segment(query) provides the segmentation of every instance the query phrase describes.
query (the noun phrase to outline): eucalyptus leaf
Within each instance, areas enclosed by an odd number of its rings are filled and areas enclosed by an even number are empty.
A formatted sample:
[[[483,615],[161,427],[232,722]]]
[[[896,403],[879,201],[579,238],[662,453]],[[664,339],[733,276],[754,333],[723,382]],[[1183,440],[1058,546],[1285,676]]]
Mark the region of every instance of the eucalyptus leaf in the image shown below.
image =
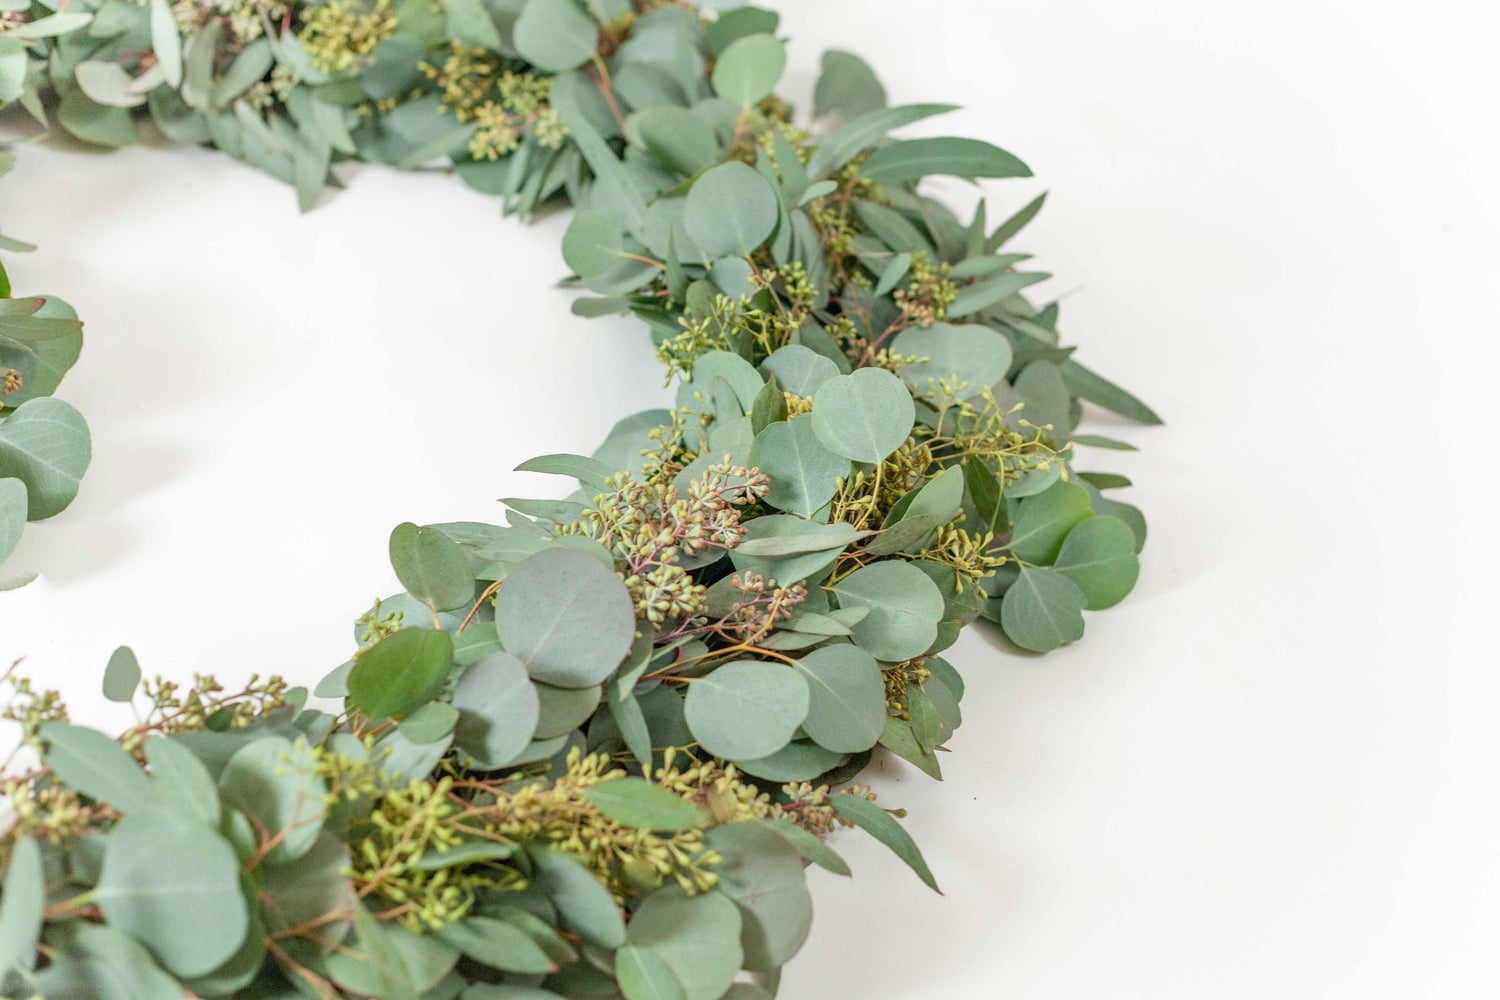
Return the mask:
[[[785,69],[787,57],[783,43],[770,34],[754,34],[736,40],[721,53],[715,64],[712,76],[713,89],[721,98],[745,108],[752,106],[771,94]]]
[[[1046,652],[1082,637],[1085,627],[1081,613],[1087,602],[1084,592],[1062,572],[1048,568],[1022,567],[1018,578],[1007,590],[1002,600],[1000,622],[1008,638],[1023,648],[1038,652]]]
[[[715,756],[732,759],[765,757],[786,745],[808,714],[810,694],[805,678],[791,669],[779,664],[745,660],[727,664],[691,682],[683,708],[688,725],[704,749]]]
[[[888,812],[874,803],[852,794],[839,794],[830,797],[829,801],[839,817],[863,829],[889,848],[911,867],[924,882],[935,891],[941,892],[920,851],[909,835]]]
[[[390,558],[398,579],[413,597],[437,611],[447,610],[471,604],[474,594],[474,582],[467,557],[457,544],[436,528],[420,528],[408,522],[397,526],[391,533],[389,544]]]
[[[1081,521],[1069,531],[1057,555],[1054,568],[1076,584],[1085,596],[1087,610],[1101,610],[1118,604],[1133,588],[1139,574],[1139,563],[1136,553],[1136,538],[1130,527],[1117,517],[1096,516]]]
[[[95,730],[61,723],[44,723],[38,732],[45,745],[44,762],[68,786],[89,797],[108,804],[127,814],[146,804],[151,792],[149,781],[136,763],[118,742]]]
[[[565,549],[546,549],[524,560],[507,577],[495,599],[495,625],[506,648],[524,663],[533,679],[562,687],[587,687],[603,682],[629,650],[635,638],[634,606],[622,582],[590,555]]]
[[[594,57],[598,46],[598,28],[591,17],[573,0],[527,0],[514,26],[514,43],[521,56],[542,70],[559,73],[574,69]]]
[[[134,653],[128,646],[120,646],[111,655],[106,667],[103,683],[103,693],[108,700],[120,703],[128,703],[132,700],[141,680],[141,670]]]
[[[362,652],[348,675],[348,704],[376,721],[406,715],[432,699],[445,681],[453,661],[453,641],[446,632],[430,629],[406,628],[387,636]]]
[[[779,212],[776,194],[766,180],[752,168],[738,162],[730,162],[712,168],[698,177],[688,192],[683,221],[688,234],[707,257],[714,258],[729,256],[748,256],[769,238],[777,223]]]
[[[915,422],[915,411],[910,394],[898,378],[883,369],[862,367],[848,375],[839,375],[823,383],[813,397],[812,422],[818,438],[829,451],[848,459],[871,463],[881,462],[905,442]]]
[[[936,639],[938,624],[944,615],[944,600],[936,586],[919,570],[905,562],[883,561],[861,568],[831,586],[842,607],[868,606],[870,612],[852,628],[855,643],[880,660],[898,662],[922,655]]]
[[[27,486],[28,520],[41,520],[61,512],[75,497],[91,456],[90,435],[82,415],[66,402],[51,397],[30,399],[18,406],[0,425],[0,479],[13,476]]]

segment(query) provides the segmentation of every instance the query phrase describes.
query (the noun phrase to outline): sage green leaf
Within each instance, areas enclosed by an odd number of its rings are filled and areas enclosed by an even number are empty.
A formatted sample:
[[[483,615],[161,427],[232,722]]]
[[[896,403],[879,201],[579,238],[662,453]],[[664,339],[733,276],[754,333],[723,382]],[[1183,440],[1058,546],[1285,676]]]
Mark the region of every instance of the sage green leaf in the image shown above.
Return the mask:
[[[924,753],[930,753],[943,742],[944,736],[936,707],[920,686],[914,684],[908,686],[906,695],[909,720],[913,735],[918,745]]]
[[[210,974],[239,950],[249,929],[249,913],[240,886],[240,866],[234,851],[219,835],[175,811],[154,805],[128,815],[109,832],[102,876],[93,896],[111,924],[127,930],[144,944],[168,970],[180,976],[194,977]]]
[[[800,552],[778,556],[756,556],[742,551],[746,543],[785,538],[796,540],[805,539],[808,528],[816,523],[797,516],[772,514],[750,519],[746,524],[746,532],[741,543],[729,552],[736,570],[750,570],[784,586],[789,586],[816,576],[831,566],[837,558],[842,546]]]
[[[1057,482],[1041,493],[1024,499],[1020,502],[1006,546],[1019,560],[1036,565],[1050,565],[1056,560],[1064,540],[1077,524],[1093,516],[1088,491],[1073,482]]]
[[[930,175],[940,174],[968,178],[1031,177],[1031,170],[1017,157],[987,142],[966,138],[940,137],[899,141],[876,150],[861,169],[863,176],[886,183],[917,180]]]
[[[1083,445],[1111,450],[1128,451],[1137,451],[1136,446],[1124,441],[1097,434],[1075,434],[1070,438],[1075,445]]]
[[[749,35],[760,34],[774,34],[779,24],[779,15],[772,11],[750,6],[743,6],[732,9],[722,10],[714,21],[704,29],[704,39],[713,55],[721,54],[732,42]]]
[[[852,627],[855,643],[879,659],[894,663],[924,654],[937,638],[938,625],[944,615],[944,600],[936,585],[920,570],[906,562],[884,561],[863,567],[831,586],[842,608],[868,606],[870,612]]]
[[[684,988],[686,1000],[719,1000],[731,984],[743,961],[740,910],[730,899],[718,892],[709,892],[689,897],[674,883],[649,895],[631,919],[627,938],[633,947],[654,952],[664,960]]]
[[[448,924],[438,931],[440,937],[468,957],[496,969],[523,974],[543,974],[556,971],[558,966],[528,935],[512,925],[492,917],[470,916],[460,921]]]
[[[616,951],[614,958],[614,972],[626,1000],[686,1000],[686,990],[662,955],[656,951],[627,944]]]
[[[738,758],[734,762],[738,769],[745,773],[774,782],[809,781],[836,767],[845,760],[844,755],[829,750],[809,740],[793,740],[775,752],[759,758]],[[777,636],[790,634],[780,631]]]
[[[311,850],[293,862],[265,865],[261,870],[261,887],[266,899],[265,911],[273,931],[282,931],[301,926],[332,914],[342,918],[320,925],[319,936],[338,943],[351,931],[356,895],[348,876],[343,873],[351,867],[348,847],[337,835],[324,830]]]
[[[564,853],[540,846],[532,846],[527,849],[537,871],[537,883],[556,907],[564,922],[574,931],[587,940],[604,948],[617,948],[626,940],[626,929],[619,910],[609,892],[586,867]]]
[[[869,833],[895,853],[933,890],[941,892],[917,845],[895,819],[885,810],[874,803],[855,795],[841,793],[829,797],[829,801],[840,818],[854,824]]]
[[[921,488],[902,516],[903,519],[931,515],[940,516],[945,524],[960,513],[964,489],[964,477],[962,467],[953,464],[934,477]]]
[[[150,782],[134,760],[118,742],[95,730],[61,723],[44,723],[38,732],[46,746],[43,760],[63,783],[85,796],[106,803],[127,814],[146,804],[151,794]]]
[[[739,906],[742,925],[741,942],[744,953],[743,967],[753,971],[769,971],[794,957],[806,939],[812,923],[812,900],[806,886],[801,855],[784,839],[759,824],[733,823],[715,827],[704,836],[705,844],[725,858],[715,869],[720,879],[716,888]]]
[[[1026,406],[1019,416],[1032,424],[1050,430],[1053,437],[1062,440],[1066,439],[1071,426],[1070,413],[1071,396],[1058,366],[1044,358],[1028,363],[1014,379],[1014,389]],[[1013,485],[1008,492],[1013,497],[1024,495]],[[1060,468],[1054,463],[1052,469]]]
[[[808,414],[770,425],[756,437],[750,456],[750,465],[761,469],[771,480],[765,502],[776,508],[806,518],[820,510],[837,493],[839,481],[850,473],[850,460],[835,453],[823,444],[814,426],[813,415]]]
[[[832,452],[845,458],[868,463],[879,463],[906,441],[915,422],[915,410],[910,393],[898,378],[884,369],[869,367],[830,379],[819,388],[813,398],[812,422],[819,440]]]
[[[14,551],[22,535],[27,518],[27,488],[22,480],[12,477],[0,478],[0,563],[4,562]]]
[[[510,984],[473,983],[464,988],[459,1000],[566,1000],[560,994],[542,988]]]
[[[41,853],[35,840],[29,837],[16,837],[6,871],[0,901],[0,982],[4,981],[17,966],[29,971],[34,966],[37,955],[37,946],[43,924],[46,885]]]
[[[642,144],[655,160],[676,173],[693,176],[716,163],[719,157],[719,145],[713,130],[700,116],[685,108],[669,105],[644,108],[633,116],[632,121]]]
[[[566,549],[547,549],[521,562],[506,579],[495,600],[495,623],[504,646],[525,664],[532,679],[562,687],[580,688],[599,684],[610,675],[630,649],[635,637],[634,605],[622,581],[590,555]]]
[[[1151,408],[1123,389],[1070,358],[1059,366],[1063,380],[1074,395],[1121,415],[1144,424],[1158,425],[1164,422]]]
[[[596,685],[586,688],[561,688],[539,683],[535,685],[540,702],[539,715],[534,739],[548,739],[563,735],[585,724],[596,709],[602,696],[602,685]]]
[[[211,829],[218,829],[221,819],[221,804],[214,778],[200,758],[183,744],[167,737],[152,737],[145,742],[144,751],[150,768],[154,803],[178,811]]]
[[[1042,193],[998,226],[988,237],[982,247],[985,254],[993,253],[1013,237],[1040,212],[1046,198],[1046,193]]]
[[[846,51],[830,50],[823,53],[820,73],[814,90],[814,116],[820,118],[835,113],[846,119],[885,108],[887,101],[886,92],[871,68],[857,55]]]
[[[810,694],[806,680],[796,671],[778,664],[754,661],[735,661],[691,682],[684,705],[685,719],[694,736],[709,754],[730,759],[765,757],[786,745],[808,714]]]
[[[848,864],[819,837],[794,822],[767,818],[753,821],[771,831],[785,840],[806,859],[833,873],[845,876],[852,874]]]
[[[758,434],[771,424],[786,420],[789,414],[785,393],[772,372],[759,392],[751,409],[752,434]]]
[[[629,777],[601,783],[586,789],[580,794],[608,818],[622,824],[643,829],[674,831],[686,830],[705,824],[709,818],[702,808],[663,788],[642,778]]]
[[[415,744],[422,745],[429,744],[448,738],[454,732],[459,716],[457,710],[450,705],[440,702],[429,702],[403,718],[399,724],[399,729],[408,740]]]
[[[880,556],[918,549],[937,529],[950,521],[952,517],[934,513],[904,516],[900,521],[884,529],[865,547],[865,551],[872,556]]]
[[[1085,594],[1073,581],[1058,571],[1048,568],[1022,567],[1017,580],[1010,585],[1001,601],[1000,623],[1006,635],[1020,647],[1037,652],[1046,652],[1082,637],[1085,627],[1081,612],[1087,604]]]
[[[910,268],[912,253],[908,251],[904,251],[891,258],[885,267],[881,269],[873,293],[877,297],[883,296],[890,293],[894,289]]]
[[[760,371],[767,376],[773,375],[785,390],[799,396],[812,397],[823,384],[841,373],[833,361],[800,344],[792,344],[777,349],[760,364]]]
[[[972,314],[1004,300],[1024,289],[1049,278],[1050,274],[1038,272],[1007,272],[981,280],[962,288],[947,309],[947,316],[956,318]]]
[[[909,327],[894,338],[889,347],[895,354],[926,359],[904,364],[900,377],[915,391],[935,393],[939,379],[954,379],[967,384],[967,390],[959,390],[953,398],[969,398],[992,386],[1004,377],[1012,362],[1012,351],[1009,341],[1001,334],[983,325],[969,324],[955,326],[939,321],[927,327]]]
[[[742,416],[751,409],[764,381],[754,367],[738,355],[725,351],[710,351],[693,362],[691,387],[708,398],[714,378],[723,378],[731,388],[735,397],[734,416]],[[728,419],[729,414],[721,414],[721,419]],[[679,407],[683,406],[683,400],[679,399]]]
[[[722,98],[743,108],[755,105],[773,92],[785,69],[787,58],[784,43],[769,34],[755,34],[738,39],[728,46],[716,61],[711,79],[715,92]]]
[[[35,995],[62,1000],[137,1000],[141,998],[175,998],[181,994],[183,984],[160,968],[146,949],[134,938],[117,927],[83,921],[55,923],[47,929],[45,943],[54,951],[49,965],[30,978]]]
[[[499,33],[494,22],[480,0],[444,0],[443,8],[447,15],[448,35],[479,47],[493,51],[503,49]]]
[[[132,700],[141,680],[141,670],[135,655],[129,646],[120,646],[111,655],[105,670],[103,685],[103,693],[108,700],[119,703],[128,703]]]
[[[807,679],[810,695],[808,712],[802,726],[807,735],[823,747],[839,753],[853,753],[873,748],[880,737],[886,716],[886,695],[881,669],[873,657],[861,647],[850,645],[833,645],[814,650],[797,662],[796,667]]]
[[[162,67],[166,82],[173,88],[180,86],[183,74],[181,37],[168,0],[151,0],[150,27],[152,46],[157,58],[157,64]]]
[[[1069,532],[1058,554],[1054,568],[1074,582],[1085,595],[1087,610],[1101,610],[1114,606],[1128,594],[1134,586],[1139,574],[1135,534],[1123,520],[1110,516],[1095,516],[1081,521]]]
[[[574,215],[562,240],[562,252],[567,265],[582,278],[593,278],[606,272],[619,261],[624,248],[622,228],[613,213],[585,208]]]
[[[978,523],[974,526],[979,532],[991,531],[998,535],[1003,534],[1008,530],[1008,517],[1006,505],[1003,500],[1001,481],[979,456],[971,454],[964,460],[965,484],[970,499],[978,516]]]
[[[393,528],[389,543],[389,556],[398,579],[413,597],[437,611],[448,610],[471,604],[474,596],[474,580],[467,557],[459,545],[436,528],[420,528],[408,521]]]
[[[327,784],[318,772],[316,758],[306,742],[300,739],[295,743],[282,736],[269,736],[258,739],[236,752],[225,767],[219,779],[220,794],[226,802],[250,818],[265,838],[277,840],[265,855],[268,862],[278,864],[294,861],[308,852],[317,841],[327,810]]]
[[[89,24],[95,15],[93,13],[70,11],[51,14],[9,28],[7,34],[14,38],[31,39],[52,37],[69,34]]]
[[[211,88],[211,103],[216,107],[228,106],[266,76],[275,62],[270,40],[263,37],[253,41],[240,50],[223,76],[214,82]]]
[[[598,26],[573,0],[528,0],[514,26],[514,43],[521,56],[538,68],[553,73],[561,73],[574,69],[593,58],[598,47]]]
[[[446,632],[433,629],[406,628],[385,637],[362,652],[348,674],[348,704],[374,721],[403,716],[433,699],[447,677],[453,661],[453,641]]]
[[[770,558],[802,553],[840,550],[857,540],[867,536],[873,532],[855,530],[853,526],[845,522],[826,524],[808,521],[794,521],[789,525],[797,530],[771,535],[761,535],[743,540],[736,548],[740,555],[763,558]]]
[[[925,118],[955,110],[957,106],[942,104],[921,104],[877,109],[855,116],[839,128],[822,139],[806,166],[809,180],[814,181],[823,179],[892,130]]]
[[[771,235],[779,217],[779,204],[776,194],[767,181],[751,167],[736,161],[716,166],[700,175],[688,192],[683,220],[687,232],[707,258],[731,256],[747,257]]]
[[[146,102],[145,95],[132,92],[131,86],[133,79],[121,66],[111,61],[100,61],[89,60],[78,63],[75,69],[75,78],[78,86],[89,99],[99,104],[117,108],[131,108]]]
[[[81,478],[89,463],[91,455],[90,435],[82,415],[69,404],[52,397],[31,399],[21,404],[0,425],[0,478],[13,477],[22,481],[27,488],[28,520],[41,520],[61,512],[76,496]]]
[[[461,713],[455,731],[455,742],[467,753],[489,767],[497,767],[512,760],[530,745],[539,720],[540,710],[539,696],[521,661],[508,652],[495,652],[466,667],[455,686],[452,703]]]

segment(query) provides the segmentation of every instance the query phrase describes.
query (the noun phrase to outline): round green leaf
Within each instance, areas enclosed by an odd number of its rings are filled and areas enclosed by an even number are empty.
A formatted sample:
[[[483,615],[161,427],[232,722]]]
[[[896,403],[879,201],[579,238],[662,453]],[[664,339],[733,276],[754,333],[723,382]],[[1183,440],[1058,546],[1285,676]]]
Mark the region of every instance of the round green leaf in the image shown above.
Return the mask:
[[[526,665],[532,679],[561,687],[580,688],[599,684],[612,673],[629,650],[635,638],[634,605],[621,579],[595,559],[581,552],[561,548],[544,550],[522,561],[505,580],[496,598],[495,623],[503,645]]]
[[[773,372],[783,388],[799,396],[810,397],[827,381],[839,375],[839,369],[832,360],[800,344],[792,344],[779,348],[761,363],[760,372],[769,377]]]
[[[442,611],[469,605],[474,597],[474,581],[467,557],[460,545],[436,528],[422,527],[408,522],[399,525],[392,531],[389,542],[389,556],[398,579],[412,596],[435,610]]]
[[[268,862],[278,864],[293,861],[307,853],[317,841],[327,809],[327,784],[317,771],[317,763],[306,742],[299,739],[295,744],[282,736],[269,736],[254,741],[236,752],[226,765],[219,779],[220,793],[227,802],[253,820],[265,836],[282,838],[267,854]]]
[[[130,703],[141,680],[141,671],[136,656],[128,646],[120,646],[112,653],[107,665],[103,682],[103,693],[108,700],[120,703]]]
[[[718,890],[740,906],[744,967],[753,971],[769,971],[794,957],[808,935],[812,920],[812,900],[806,886],[801,855],[782,837],[758,824],[736,823],[718,826],[705,835],[705,844],[725,857],[715,869],[719,876]]]
[[[628,777],[598,784],[583,791],[583,797],[608,818],[622,824],[643,829],[679,831],[689,829],[704,823],[709,818],[700,807],[661,787],[642,778]]]
[[[1037,565],[1050,565],[1056,560],[1064,540],[1079,523],[1093,516],[1088,492],[1076,483],[1059,481],[1040,493],[1022,500],[1014,520],[1007,546],[1021,561]]]
[[[852,753],[870,749],[876,744],[884,727],[886,715],[886,692],[879,664],[868,652],[858,646],[843,644],[816,649],[798,661],[797,667],[806,677],[811,694],[808,712],[802,726],[807,735],[826,749],[840,753]]]
[[[925,327],[910,327],[896,336],[889,346],[895,354],[928,359],[904,365],[900,377],[916,391],[935,395],[937,381],[956,378],[968,387],[957,392],[954,398],[970,398],[1003,379],[1011,363],[1012,351],[1009,341],[1000,333],[982,325],[970,324],[955,326],[940,321]]]
[[[534,739],[548,739],[563,735],[586,723],[598,706],[603,690],[599,685],[584,688],[561,688],[539,683],[535,685],[540,702],[540,712]]]
[[[753,776],[776,782],[809,781],[839,765],[846,759],[844,755],[827,749],[809,740],[794,740],[768,756],[751,759],[740,758],[733,762],[740,770]]]
[[[627,944],[616,951],[614,959],[615,975],[626,1000],[686,1000],[686,990],[662,955],[656,951]]]
[[[45,723],[40,728],[40,735],[46,746],[44,761],[62,782],[83,795],[108,804],[127,814],[146,803],[151,793],[150,782],[130,754],[116,741],[93,729],[60,723]]]
[[[524,664],[509,652],[498,652],[486,656],[467,667],[456,684],[452,704],[461,712],[454,739],[459,747],[488,767],[497,767],[512,760],[530,745],[539,720],[540,703],[536,686],[530,681]]]
[[[815,429],[814,415],[803,415],[769,425],[756,438],[750,454],[750,464],[761,469],[771,480],[765,501],[773,507],[806,518],[812,516],[833,498],[838,489],[839,481],[850,473],[850,460],[835,453],[825,446]]]
[[[40,520],[61,512],[76,496],[81,478],[90,461],[91,445],[89,431],[81,414],[69,404],[52,397],[29,399],[0,424],[0,478],[13,477],[22,481],[27,488],[28,520]]]
[[[684,222],[687,232],[705,256],[711,259],[728,256],[747,257],[771,235],[780,216],[777,196],[767,180],[749,166],[736,161],[723,164],[706,171],[693,184],[686,198]]]
[[[375,720],[403,716],[432,700],[448,676],[453,657],[452,638],[444,631],[410,628],[386,636],[361,654],[348,675],[348,704]]]
[[[1099,610],[1111,607],[1124,598],[1134,586],[1139,574],[1139,562],[1136,554],[1134,532],[1123,520],[1110,516],[1095,516],[1081,521],[1067,534],[1053,567],[1074,582],[1085,594],[1087,610]]]
[[[897,449],[909,436],[915,421],[915,409],[910,392],[897,377],[883,369],[866,367],[828,380],[815,393],[811,418],[819,439],[829,450],[848,459],[869,463],[880,462]]]
[[[1081,612],[1087,604],[1084,592],[1070,579],[1054,569],[1023,567],[1016,581],[1011,584],[1002,599],[1000,623],[1007,636],[1020,647],[1037,652],[1045,652],[1082,637],[1085,627]]]
[[[566,264],[581,277],[587,279],[603,274],[618,262],[624,249],[622,229],[616,217],[608,212],[590,209],[581,211],[574,215],[562,240],[562,251]]]
[[[810,696],[807,682],[800,674],[782,665],[755,661],[735,661],[691,682],[684,706],[686,721],[694,736],[709,754],[730,759],[764,757],[784,747],[807,716]]]
[[[0,564],[12,554],[20,540],[27,518],[28,511],[27,488],[22,480],[12,477],[0,478]]]
[[[94,898],[111,924],[126,930],[148,947],[165,968],[180,976],[199,976],[211,973],[239,950],[249,928],[248,910],[240,886],[238,859],[230,845],[215,833],[171,810],[152,806],[125,817],[109,834],[102,875]]]
[[[710,125],[699,115],[687,109],[673,105],[660,105],[637,112],[632,119],[636,133],[651,156],[669,169],[681,174],[692,176],[716,163],[719,156],[718,142]]]
[[[867,606],[870,612],[852,627],[854,642],[880,660],[895,662],[910,659],[926,652],[937,638],[938,625],[944,616],[945,604],[941,593],[931,579],[908,562],[884,561],[867,566],[838,581],[832,588],[843,608]]]
[[[155,737],[146,741],[144,751],[150,768],[154,802],[163,806],[180,811],[211,829],[217,829],[221,819],[220,799],[213,777],[200,759],[184,745],[168,737]]]
[[[676,885],[672,884],[649,895],[632,918],[628,931],[629,944],[636,948],[652,951],[664,960],[684,989],[686,1000],[719,1000],[729,987],[743,962],[740,912],[736,905],[721,893],[711,891],[690,898]]]
[[[273,930],[278,931],[300,926],[331,913],[345,911],[351,918],[323,925],[319,935],[333,941],[339,941],[352,926],[352,907],[355,897],[353,887],[344,872],[351,867],[348,848],[338,836],[325,831],[306,854],[290,863],[265,865],[261,872],[262,890],[267,896],[266,912]]]
[[[592,18],[573,0],[528,0],[514,26],[514,43],[517,51],[529,62],[540,69],[554,73],[562,73],[576,68],[591,59],[596,54],[598,43],[598,28]]]
[[[532,847],[527,850],[537,870],[537,884],[552,902],[567,925],[585,939],[604,948],[617,948],[626,940],[626,929],[619,909],[610,893],[587,868],[564,853],[543,847]]]
[[[743,108],[755,105],[773,92],[785,69],[787,58],[784,43],[769,34],[755,34],[738,39],[727,47],[717,60],[712,75],[712,84],[718,96]]]
[[[451,705],[441,702],[429,702],[408,715],[401,721],[399,727],[401,731],[413,744],[422,745],[430,744],[445,739],[453,733],[458,719],[458,712]]]

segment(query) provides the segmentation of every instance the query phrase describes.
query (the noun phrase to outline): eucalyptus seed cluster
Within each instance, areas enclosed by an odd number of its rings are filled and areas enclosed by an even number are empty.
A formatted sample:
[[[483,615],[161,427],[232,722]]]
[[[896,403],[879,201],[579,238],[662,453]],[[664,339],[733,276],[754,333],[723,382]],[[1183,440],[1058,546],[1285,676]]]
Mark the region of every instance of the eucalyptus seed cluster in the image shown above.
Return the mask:
[[[718,883],[713,867],[723,859],[703,846],[701,828],[665,834],[628,826],[605,817],[582,793],[591,788],[627,776],[603,754],[583,754],[576,746],[567,757],[565,773],[552,782],[542,779],[504,786],[484,786],[460,816],[464,827],[482,831],[489,838],[543,844],[572,855],[591,869],[618,899],[647,894],[670,878],[690,894],[708,890]],[[694,797],[661,780],[662,786],[687,798]]]
[[[778,623],[791,618],[795,608],[807,599],[806,586],[800,582],[788,587],[777,586],[776,582],[752,571],[746,571],[731,577],[731,585],[742,593],[731,612],[720,623],[720,630],[748,644],[757,644],[768,636]]]
[[[944,261],[934,262],[928,252],[919,250],[912,254],[910,269],[910,280],[907,287],[893,291],[894,300],[904,315],[915,325],[925,327],[945,317],[947,308],[957,298],[957,288],[952,278],[952,265]]]
[[[580,535],[597,540],[613,553],[639,615],[657,626],[671,619],[695,617],[702,609],[705,586],[696,583],[679,561],[684,557],[694,557],[711,548],[731,549],[744,535],[740,508],[766,495],[770,480],[758,471],[725,464],[710,467],[701,477],[690,482],[685,497],[670,483],[640,481],[625,472],[612,478],[579,522],[559,527],[558,535]]]
[[[247,43],[263,36],[265,21],[280,22],[290,11],[289,4],[284,0],[176,0],[171,9],[179,30],[185,34],[192,34],[215,22],[222,24],[229,29],[234,40],[240,44]]]
[[[685,751],[670,747],[665,753],[662,766],[655,771],[655,779],[661,786],[703,806],[717,824],[747,822],[759,819],[773,819],[791,822],[821,836],[832,830],[834,820],[833,808],[827,802],[829,791],[826,786],[815,787],[803,782],[788,783],[780,789],[785,802],[777,803],[769,793],[743,778],[734,764],[710,758],[699,760]]]
[[[919,687],[932,676],[931,672],[925,665],[926,657],[918,657],[911,660],[886,666],[882,673],[886,692],[887,712],[891,717],[909,721],[910,717],[907,696],[908,688],[912,686]]]
[[[449,798],[454,779],[445,775],[436,781],[412,779],[404,786],[386,791],[366,821],[357,827],[357,853],[352,859],[351,879],[361,897],[375,893],[395,906],[395,917],[411,931],[437,930],[466,916],[473,909],[479,889],[500,886],[522,888],[525,883],[513,869],[482,865],[424,868],[419,864],[431,854],[447,852],[465,840],[453,818],[460,810]]]
[[[323,73],[337,73],[354,67],[361,58],[369,55],[379,43],[392,35],[397,27],[397,14],[391,0],[327,0],[305,15],[305,24],[297,37],[309,54],[315,67]]]

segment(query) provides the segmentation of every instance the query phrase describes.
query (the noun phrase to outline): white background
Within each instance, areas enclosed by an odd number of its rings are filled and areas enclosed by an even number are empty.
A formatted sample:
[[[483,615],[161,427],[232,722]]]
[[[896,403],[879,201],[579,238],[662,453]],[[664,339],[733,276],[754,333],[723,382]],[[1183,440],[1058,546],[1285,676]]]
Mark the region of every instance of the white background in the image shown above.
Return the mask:
[[[1497,995],[1497,824],[1493,429],[1498,248],[1493,28],[1466,6],[1318,0],[1251,5],[1163,0],[821,1],[787,6],[794,88],[809,92],[821,46],[854,48],[879,68],[894,101],[953,100],[969,108],[913,132],[983,136],[1025,157],[1041,179],[991,183],[993,220],[1046,186],[1049,206],[1019,243],[1058,275],[1065,332],[1089,363],[1145,396],[1170,423],[1145,431],[1096,422],[1141,444],[1141,454],[1089,454],[1083,466],[1131,474],[1153,529],[1139,588],[1117,611],[1091,617],[1085,642],[1042,659],[1018,656],[972,629],[952,657],[969,681],[966,716],[940,786],[887,761],[878,784],[888,805],[903,805],[947,895],[936,897],[872,841],[842,836],[855,879],[813,873],[818,918],[808,947],[788,970],[784,998],[1453,998]],[[524,229],[453,179],[345,167],[348,186],[299,219],[289,191],[211,151],[144,149],[109,156],[33,148],[0,187],[5,231],[43,244],[12,267],[18,291],[62,293],[88,321],[86,352],[61,392],[93,425],[96,460],[72,509],[30,530],[11,568],[41,570],[39,583],[0,598],[0,656],[66,692],[90,721],[122,723],[94,695],[109,650],[129,642],[152,673],[281,671],[309,682],[348,654],[350,620],[395,583],[383,553],[395,522],[497,517],[494,498],[549,489],[510,468],[533,453],[591,449],[616,417],[666,400],[644,333],[629,322],[575,320],[557,289],[559,220]]]

